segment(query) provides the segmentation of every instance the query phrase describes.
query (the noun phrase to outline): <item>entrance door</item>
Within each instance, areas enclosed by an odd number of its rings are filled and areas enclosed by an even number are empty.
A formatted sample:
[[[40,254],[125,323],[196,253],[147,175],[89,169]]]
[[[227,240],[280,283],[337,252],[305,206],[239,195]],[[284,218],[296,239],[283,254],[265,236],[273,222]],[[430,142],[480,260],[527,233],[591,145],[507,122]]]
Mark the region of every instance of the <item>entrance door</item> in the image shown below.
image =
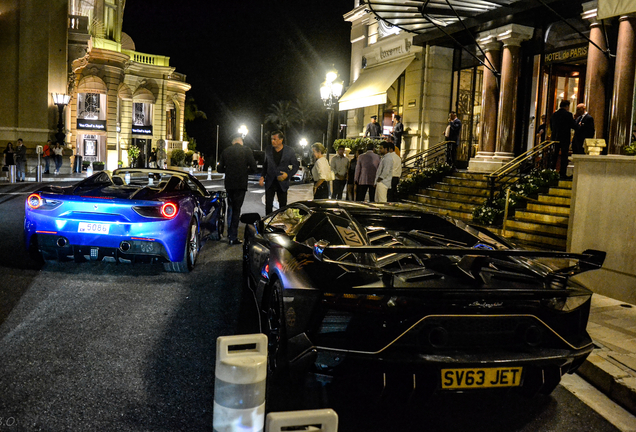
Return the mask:
[[[551,64],[544,67],[543,80],[543,88],[540,105],[541,107],[540,114],[545,114],[547,118],[547,124],[549,128],[550,117],[559,107],[560,103],[564,100],[570,100],[570,105],[569,110],[574,114],[576,110],[576,105],[583,102],[584,98],[585,74],[586,67],[585,64],[580,65],[560,64]],[[549,134],[546,138],[550,138]]]

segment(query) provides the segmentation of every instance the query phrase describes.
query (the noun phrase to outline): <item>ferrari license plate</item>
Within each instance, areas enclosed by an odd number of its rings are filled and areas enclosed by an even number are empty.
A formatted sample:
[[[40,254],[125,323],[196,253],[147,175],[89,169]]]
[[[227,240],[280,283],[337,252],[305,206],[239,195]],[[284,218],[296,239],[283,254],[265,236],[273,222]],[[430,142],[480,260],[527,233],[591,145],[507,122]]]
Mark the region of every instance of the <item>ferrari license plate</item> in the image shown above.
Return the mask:
[[[106,224],[92,223],[80,222],[78,226],[78,232],[85,233],[108,234],[110,225]]]
[[[459,389],[472,389],[521,386],[522,367],[499,367],[497,368],[474,368],[452,369],[442,369],[441,373],[442,389],[456,390]]]

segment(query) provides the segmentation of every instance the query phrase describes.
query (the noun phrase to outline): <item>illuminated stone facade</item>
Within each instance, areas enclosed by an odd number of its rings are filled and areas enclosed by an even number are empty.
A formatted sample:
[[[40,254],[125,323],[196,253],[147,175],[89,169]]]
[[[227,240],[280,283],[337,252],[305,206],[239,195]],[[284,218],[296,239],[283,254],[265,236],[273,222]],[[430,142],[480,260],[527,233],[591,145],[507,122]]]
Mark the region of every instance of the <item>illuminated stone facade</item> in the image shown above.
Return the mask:
[[[183,141],[185,96],[190,87],[183,76],[170,66],[168,57],[137,52],[131,38],[121,31],[124,4],[123,0],[49,0],[34,7],[31,2],[11,0],[2,4],[0,12],[0,72],[7,78],[0,88],[0,96],[4,102],[0,107],[0,147],[20,137],[26,142],[30,159],[35,156],[35,148],[50,139],[54,141],[58,123],[58,110],[52,99],[52,93],[66,93],[72,96],[64,112],[66,154],[72,157],[63,164],[63,172],[70,172],[75,154],[81,156],[85,161],[104,162],[107,169],[116,169],[119,161],[128,166],[128,148],[135,144],[142,152],[137,164],[144,165],[151,149],[163,144],[168,152],[174,148],[187,149],[187,143]]]

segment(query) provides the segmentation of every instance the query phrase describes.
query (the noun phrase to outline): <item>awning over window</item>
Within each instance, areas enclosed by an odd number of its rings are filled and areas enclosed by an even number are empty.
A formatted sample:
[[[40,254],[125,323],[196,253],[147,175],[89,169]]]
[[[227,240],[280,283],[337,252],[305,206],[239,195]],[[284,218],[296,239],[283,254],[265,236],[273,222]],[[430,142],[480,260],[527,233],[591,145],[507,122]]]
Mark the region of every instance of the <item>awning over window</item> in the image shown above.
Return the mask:
[[[413,61],[414,57],[412,56],[400,60],[365,69],[356,80],[339,100],[339,110],[347,110],[369,106],[383,104],[387,102],[387,91],[396,80],[404,71],[409,64]]]
[[[633,0],[598,0],[598,6],[597,19],[603,19],[610,18],[627,14],[636,12],[636,2]]]

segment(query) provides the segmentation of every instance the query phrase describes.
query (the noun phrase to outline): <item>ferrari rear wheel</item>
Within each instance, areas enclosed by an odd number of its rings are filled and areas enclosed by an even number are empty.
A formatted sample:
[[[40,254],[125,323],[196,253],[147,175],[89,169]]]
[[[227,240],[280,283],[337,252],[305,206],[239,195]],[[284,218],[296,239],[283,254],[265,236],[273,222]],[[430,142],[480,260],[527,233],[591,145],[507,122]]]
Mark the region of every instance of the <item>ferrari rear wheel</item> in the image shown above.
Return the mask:
[[[197,259],[200,246],[200,239],[198,227],[195,219],[192,219],[188,231],[188,235],[185,247],[184,256],[182,260],[178,262],[174,262],[164,263],[164,270],[170,272],[187,273],[193,269]]]
[[[226,207],[225,202],[223,202],[219,211],[219,213],[217,219],[217,227],[216,225],[219,241],[223,236],[224,229],[225,227]]]

